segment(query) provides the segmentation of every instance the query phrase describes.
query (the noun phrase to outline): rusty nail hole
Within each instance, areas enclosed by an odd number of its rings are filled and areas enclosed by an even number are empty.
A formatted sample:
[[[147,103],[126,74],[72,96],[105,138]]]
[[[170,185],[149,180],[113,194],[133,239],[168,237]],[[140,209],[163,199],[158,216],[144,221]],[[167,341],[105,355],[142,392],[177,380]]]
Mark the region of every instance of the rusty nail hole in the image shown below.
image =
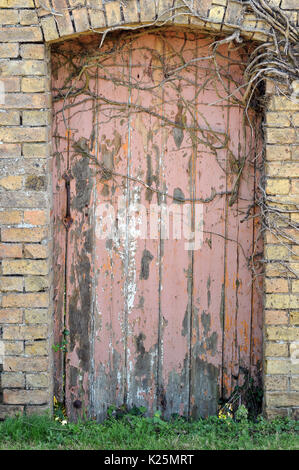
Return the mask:
[[[80,400],[76,400],[73,402],[73,406],[77,409],[80,409],[82,406],[82,402]]]
[[[73,219],[70,217],[68,216],[63,218],[63,223],[66,228],[69,229],[73,222]]]

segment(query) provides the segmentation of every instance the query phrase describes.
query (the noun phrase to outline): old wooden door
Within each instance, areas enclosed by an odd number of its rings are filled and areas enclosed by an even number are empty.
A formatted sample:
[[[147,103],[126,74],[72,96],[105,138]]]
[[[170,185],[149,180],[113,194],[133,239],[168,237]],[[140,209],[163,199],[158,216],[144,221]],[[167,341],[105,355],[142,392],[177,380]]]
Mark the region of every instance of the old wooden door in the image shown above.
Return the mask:
[[[212,38],[184,32],[160,30],[116,35],[99,47],[99,35],[56,46],[53,50],[53,148],[55,327],[55,395],[62,400],[64,394],[69,415],[74,419],[78,414],[103,419],[109,406],[145,406],[150,413],[159,408],[166,418],[174,414],[204,416],[216,413],[219,399],[229,396],[237,384],[241,384],[247,373],[258,377],[261,357],[261,301],[254,270],[254,255],[260,248],[257,236],[259,229],[253,205],[258,179],[259,147],[254,113],[242,105],[242,75],[246,58],[246,47],[223,44],[213,51]]]

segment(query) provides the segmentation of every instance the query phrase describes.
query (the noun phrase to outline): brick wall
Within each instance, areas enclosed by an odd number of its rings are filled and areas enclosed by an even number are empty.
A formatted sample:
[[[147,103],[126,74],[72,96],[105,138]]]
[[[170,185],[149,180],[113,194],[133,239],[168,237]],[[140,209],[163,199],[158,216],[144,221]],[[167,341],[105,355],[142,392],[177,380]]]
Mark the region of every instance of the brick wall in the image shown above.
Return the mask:
[[[296,352],[299,348],[299,285],[295,275],[299,270],[299,248],[297,244],[284,236],[278,236],[270,230],[265,233],[265,258],[268,262],[265,267],[264,288],[265,292],[264,313],[264,373],[265,407],[268,416],[287,415],[299,419],[299,356]],[[273,87],[268,83],[269,102],[266,117],[266,166],[265,170],[266,180],[265,190],[269,197],[269,204],[278,209],[288,211],[285,215],[290,220],[285,223],[279,222],[282,233],[298,240],[296,229],[299,219],[298,214],[299,192],[299,106],[283,96],[273,96]]]
[[[262,32],[270,29],[252,14],[244,14],[243,2],[227,0],[194,0],[193,5],[201,15],[199,19],[187,15],[179,0],[128,0],[126,8],[117,1],[87,0],[42,0],[0,0],[0,86],[5,88],[4,103],[0,105],[0,254],[1,260],[0,283],[0,340],[5,355],[0,387],[0,418],[24,410],[28,413],[52,407],[52,328],[53,307],[51,281],[52,252],[51,247],[51,203],[52,191],[50,169],[50,113],[51,109],[49,55],[48,43],[86,33],[92,29],[120,29],[126,24],[155,23],[155,17],[174,5],[180,15],[175,18],[175,23],[188,24],[193,28],[229,33],[239,29],[247,39],[263,41],[268,37]],[[299,366],[294,359],[294,349],[299,341],[299,283],[290,272],[283,274],[275,267],[281,259],[299,272],[299,250],[295,243],[290,251],[268,232],[265,239],[265,258],[266,262],[264,327],[265,351],[265,409],[268,415],[291,414],[295,417],[299,409]],[[269,89],[269,106],[266,122],[266,193],[278,198],[292,199],[289,217],[296,225],[299,216],[293,203],[298,202],[299,182],[298,146],[299,106],[286,98],[276,95]],[[297,0],[270,0],[270,4],[286,11],[293,24],[297,24],[299,8]]]
[[[48,61],[49,57],[35,8],[32,0],[0,0],[0,22],[2,26],[0,32],[0,78],[5,90],[0,116],[0,214],[1,234],[0,245],[1,269],[0,280],[1,302],[0,312],[1,340],[4,346],[5,359],[1,376],[2,402],[0,406],[0,418],[25,409],[29,412],[48,407],[52,400],[51,393],[50,341],[52,312],[51,307],[50,247],[51,233],[50,227],[51,187],[48,163],[50,155],[49,146],[50,101]]]

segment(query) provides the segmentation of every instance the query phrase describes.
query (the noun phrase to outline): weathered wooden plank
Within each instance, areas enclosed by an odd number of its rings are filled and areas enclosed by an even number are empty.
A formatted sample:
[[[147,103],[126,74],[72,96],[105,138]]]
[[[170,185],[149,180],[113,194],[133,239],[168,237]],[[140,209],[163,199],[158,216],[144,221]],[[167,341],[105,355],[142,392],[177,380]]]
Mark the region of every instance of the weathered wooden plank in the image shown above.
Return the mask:
[[[190,412],[193,417],[206,416],[216,413],[220,390],[223,333],[222,328],[224,309],[224,273],[225,213],[225,197],[217,196],[211,201],[203,204],[203,243],[199,250],[194,251],[194,273],[192,334]],[[208,199],[215,193],[221,193],[226,191],[225,159],[225,149],[217,150],[216,154],[204,144],[198,144],[196,164],[196,198]],[[224,133],[226,127],[226,112],[221,105],[207,106],[217,100],[215,89],[216,81],[208,69],[212,66],[212,62],[208,61],[200,65],[197,71],[197,78],[198,88],[204,84],[204,88],[197,98],[197,120],[202,128]],[[197,41],[197,56],[209,56],[210,52],[204,41]],[[217,146],[221,147],[220,143],[223,138],[221,134],[214,137],[210,133],[210,139],[219,139]],[[198,139],[207,139],[209,134],[198,132]]]
[[[90,397],[89,378],[91,370],[92,353],[91,342],[94,303],[93,286],[94,269],[93,254],[94,225],[92,211],[94,200],[94,167],[85,152],[89,153],[93,152],[94,113],[92,113],[92,100],[85,100],[82,104],[81,100],[88,97],[83,95],[70,99],[71,105],[69,123],[70,133],[69,188],[70,207],[67,249],[66,256],[67,273],[66,294],[66,326],[70,333],[69,338],[69,348],[66,358],[66,403],[69,416],[73,419],[82,418],[88,415],[90,408]],[[89,85],[90,90],[95,90],[94,80],[90,80]],[[83,77],[82,82],[76,85],[83,86]]]
[[[159,270],[159,226],[155,238],[150,239],[150,216],[151,204],[157,202],[157,195],[136,182],[130,181],[130,211],[128,224],[129,232],[129,270],[131,286],[128,293],[131,297],[128,307],[127,374],[127,405],[145,406],[151,415],[157,406],[157,369],[159,349]],[[140,113],[132,112],[130,119],[130,161],[129,174],[133,177],[138,178],[154,188],[159,186],[158,178],[160,165],[159,154],[161,145],[160,120],[145,112]],[[161,82],[163,78],[161,67],[156,69],[153,76],[148,73],[148,69],[152,63],[153,53],[159,50],[159,39],[153,35],[148,35],[146,45],[143,37],[133,42],[131,53],[131,71],[130,80],[133,86],[151,87]],[[132,104],[156,111],[161,108],[161,90],[157,90],[157,97],[154,93],[132,88],[131,99]]]
[[[94,410],[98,419],[105,418],[107,408],[112,405],[119,407],[125,403],[126,383],[126,351],[127,333],[125,304],[126,300],[126,283],[127,273],[126,268],[127,258],[125,232],[126,228],[126,205],[128,189],[128,184],[125,178],[114,176],[99,175],[97,182],[96,219],[96,256],[94,261],[96,270],[96,308],[94,358],[95,375],[94,392]],[[98,138],[98,159],[104,166],[126,176],[128,169],[128,144],[129,134],[127,117],[121,121],[118,116],[118,108],[99,100],[97,132]],[[129,48],[125,48],[121,57],[113,56],[104,64],[107,69],[98,68],[98,93],[109,100],[127,102],[129,98],[128,88],[104,79],[106,69],[111,79],[123,80],[126,76],[129,64]],[[100,232],[106,227],[100,225],[101,205],[107,203],[107,215],[111,210],[111,219],[112,225],[118,217],[118,227],[120,231],[113,233],[111,237]],[[119,203],[121,212],[117,212]]]
[[[161,336],[163,356],[162,360],[163,398],[163,408],[164,416],[168,418],[175,413],[183,415],[188,415],[189,387],[189,379],[190,319],[192,303],[192,251],[187,249],[183,231],[182,224],[179,224],[180,233],[175,233],[174,226],[181,219],[184,205],[167,197],[165,202],[169,211],[162,224],[162,230],[165,230],[169,219],[169,237],[163,238],[163,231],[161,237],[161,318],[163,325]],[[167,126],[165,130],[165,146],[163,162],[163,183],[168,194],[173,196],[189,199],[192,195],[193,181],[193,173],[191,168],[193,151],[190,133],[183,129],[185,121],[187,125],[192,125],[192,116],[189,110],[184,110],[184,101],[192,101],[195,94],[194,86],[186,81],[190,72],[183,70],[180,74],[182,78],[181,82],[177,80],[171,84],[166,83],[164,87],[164,114],[169,120],[177,122],[180,127]],[[192,48],[184,47],[184,36],[171,34],[166,35],[165,44],[164,61],[170,69],[174,69],[181,65],[182,61],[178,54],[179,50],[186,61],[195,55]]]

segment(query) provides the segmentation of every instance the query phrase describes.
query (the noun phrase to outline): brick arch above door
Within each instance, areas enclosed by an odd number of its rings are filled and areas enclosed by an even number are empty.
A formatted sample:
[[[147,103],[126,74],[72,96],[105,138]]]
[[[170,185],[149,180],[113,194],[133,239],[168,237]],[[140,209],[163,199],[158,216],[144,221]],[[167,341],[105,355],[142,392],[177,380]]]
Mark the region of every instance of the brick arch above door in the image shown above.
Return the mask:
[[[47,0],[36,0],[36,8],[42,33],[45,41],[50,42],[62,40],[93,31],[107,31],[145,26],[146,27],[174,24],[216,33],[220,32],[226,34],[239,31],[241,35],[247,39],[258,41],[266,40],[270,29],[269,25],[253,12],[248,9],[248,5],[241,1],[235,0],[125,0],[121,1],[101,0],[55,0],[51,2]],[[293,19],[295,11],[285,8],[284,12]],[[277,5],[277,0],[270,0],[269,4]]]

